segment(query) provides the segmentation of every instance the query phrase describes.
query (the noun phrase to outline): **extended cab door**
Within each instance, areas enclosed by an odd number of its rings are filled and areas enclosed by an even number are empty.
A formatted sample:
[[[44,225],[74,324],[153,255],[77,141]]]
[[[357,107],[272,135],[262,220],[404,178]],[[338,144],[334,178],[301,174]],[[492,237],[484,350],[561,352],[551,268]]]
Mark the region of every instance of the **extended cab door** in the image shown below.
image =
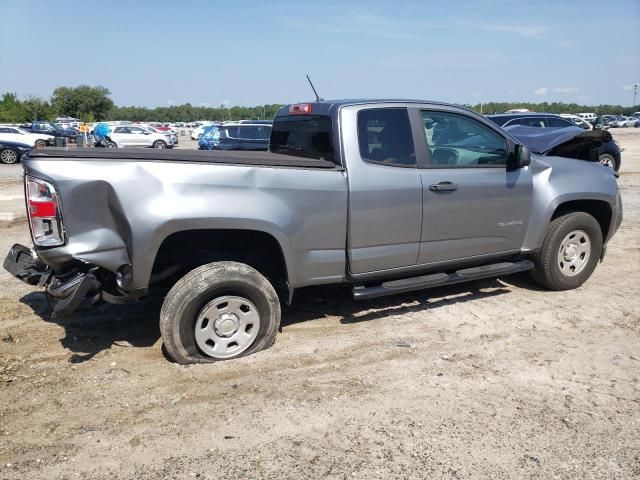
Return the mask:
[[[410,122],[407,108],[382,104],[374,107],[356,106],[344,107],[341,111],[341,122],[344,156],[348,163],[349,203],[349,219],[347,245],[350,273],[358,274],[415,265],[418,257],[422,222],[422,185],[417,163]]]
[[[420,170],[423,188],[423,205],[422,228],[418,264],[428,264],[493,254],[517,253],[520,249],[527,229],[532,199],[532,179],[529,167],[508,171],[507,158],[512,148],[511,141],[501,132],[487,121],[462,110],[433,107],[433,109],[415,109],[412,119],[421,127],[421,134],[416,140],[418,151],[427,151],[426,162]]]

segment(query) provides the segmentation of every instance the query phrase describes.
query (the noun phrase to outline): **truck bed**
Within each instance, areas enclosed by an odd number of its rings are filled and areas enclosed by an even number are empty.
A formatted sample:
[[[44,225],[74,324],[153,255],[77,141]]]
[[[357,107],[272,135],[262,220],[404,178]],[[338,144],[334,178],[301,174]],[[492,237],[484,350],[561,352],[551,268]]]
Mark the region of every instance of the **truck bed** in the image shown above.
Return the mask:
[[[116,149],[100,148],[48,148],[32,150],[28,157],[40,159],[54,158],[58,161],[66,159],[70,160],[85,159],[110,161],[117,160],[122,161],[177,162],[250,165],[255,166],[305,168],[332,169],[340,168],[331,161],[304,158],[291,155],[279,154],[269,152],[235,151],[205,151],[140,148],[121,148]]]

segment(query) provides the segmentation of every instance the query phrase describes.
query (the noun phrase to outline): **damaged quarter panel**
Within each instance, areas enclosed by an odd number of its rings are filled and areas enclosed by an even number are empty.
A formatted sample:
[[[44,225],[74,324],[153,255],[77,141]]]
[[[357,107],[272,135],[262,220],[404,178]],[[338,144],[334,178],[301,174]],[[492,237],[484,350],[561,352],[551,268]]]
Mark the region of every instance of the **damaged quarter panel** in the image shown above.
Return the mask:
[[[339,282],[344,279],[347,211],[347,189],[344,171],[241,165],[212,165],[207,163],[88,160],[75,161],[57,158],[53,160],[29,159],[25,161],[26,173],[58,185],[68,241],[66,245],[52,249],[39,249],[39,255],[56,270],[73,258],[78,259],[114,272],[123,265],[133,265],[132,291],[147,288],[157,252],[165,238],[176,232],[201,229],[240,229],[264,232],[274,237],[282,249],[290,286],[298,287],[310,284]]]
[[[547,230],[547,226],[556,210],[563,204],[574,201],[596,200],[605,203],[611,211],[611,221],[605,241],[612,236],[620,223],[622,213],[616,181],[611,169],[596,163],[577,163],[571,159],[560,157],[533,155],[530,167],[532,171],[533,185],[533,193],[531,214],[522,250],[523,252],[534,251],[540,248]]]

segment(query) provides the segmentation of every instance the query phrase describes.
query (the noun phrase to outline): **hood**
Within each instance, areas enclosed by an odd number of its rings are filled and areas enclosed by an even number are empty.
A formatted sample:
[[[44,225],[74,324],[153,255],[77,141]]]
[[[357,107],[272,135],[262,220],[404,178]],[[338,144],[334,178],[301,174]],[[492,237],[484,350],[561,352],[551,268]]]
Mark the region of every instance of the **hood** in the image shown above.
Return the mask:
[[[551,128],[545,128],[522,126],[505,127],[506,131],[520,142],[528,147],[534,153],[545,155],[553,155],[566,156],[588,160],[593,160],[593,152],[603,145],[613,140],[611,134],[605,130],[585,130],[579,127]]]

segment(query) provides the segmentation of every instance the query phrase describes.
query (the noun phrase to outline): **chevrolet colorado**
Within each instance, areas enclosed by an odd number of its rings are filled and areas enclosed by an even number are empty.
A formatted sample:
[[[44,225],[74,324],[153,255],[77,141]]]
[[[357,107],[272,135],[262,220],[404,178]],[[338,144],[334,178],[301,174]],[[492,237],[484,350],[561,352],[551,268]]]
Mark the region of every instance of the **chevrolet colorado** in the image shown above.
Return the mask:
[[[33,150],[24,160],[26,201],[34,249],[15,244],[5,259],[5,268],[23,281],[45,287],[59,316],[101,301],[116,303],[145,296],[151,286],[164,284],[168,290],[160,314],[160,327],[167,353],[179,363],[216,361],[247,355],[272,345],[281,320],[280,302],[291,302],[295,289],[320,284],[349,284],[357,300],[527,271],[536,282],[552,290],[576,289],[590,277],[622,219],[622,205],[613,171],[601,165],[560,157],[535,155],[495,124],[467,109],[442,103],[398,100],[319,101],[282,107],[275,118],[268,152],[180,151],[87,149],[79,150],[55,149]]]

